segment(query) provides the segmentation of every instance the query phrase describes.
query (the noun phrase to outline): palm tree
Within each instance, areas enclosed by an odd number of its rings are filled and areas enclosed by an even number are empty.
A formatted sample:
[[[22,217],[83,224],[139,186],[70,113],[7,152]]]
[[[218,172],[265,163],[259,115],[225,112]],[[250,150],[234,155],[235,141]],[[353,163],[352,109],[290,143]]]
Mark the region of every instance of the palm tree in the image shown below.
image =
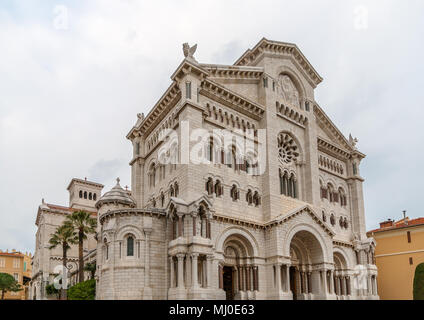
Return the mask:
[[[63,259],[62,286],[60,295],[62,300],[66,300],[67,280],[67,252],[70,248],[70,245],[76,243],[76,235],[71,224],[66,222],[57,228],[54,234],[52,234],[49,240],[50,245],[49,248],[51,250],[59,246],[62,248]]]
[[[96,262],[92,262],[94,263],[89,263],[85,264],[84,269],[84,271],[86,271],[90,272],[91,278],[89,279],[93,279],[95,278],[96,266]]]
[[[72,225],[74,230],[77,234],[79,250],[79,261],[78,280],[79,284],[84,281],[84,271],[83,250],[83,243],[84,239],[87,239],[87,234],[94,234],[96,231],[96,220],[92,218],[90,214],[84,211],[76,211],[66,217],[66,221]]]

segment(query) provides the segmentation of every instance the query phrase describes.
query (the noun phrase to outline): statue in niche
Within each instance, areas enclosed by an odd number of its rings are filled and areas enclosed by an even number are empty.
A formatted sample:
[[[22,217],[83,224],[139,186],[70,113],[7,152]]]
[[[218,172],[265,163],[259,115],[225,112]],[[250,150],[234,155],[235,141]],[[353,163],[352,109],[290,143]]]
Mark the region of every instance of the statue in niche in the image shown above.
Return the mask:
[[[284,102],[285,102],[296,107],[300,107],[300,95],[296,87],[290,77],[287,75],[282,74],[279,78],[279,84],[281,92]]]

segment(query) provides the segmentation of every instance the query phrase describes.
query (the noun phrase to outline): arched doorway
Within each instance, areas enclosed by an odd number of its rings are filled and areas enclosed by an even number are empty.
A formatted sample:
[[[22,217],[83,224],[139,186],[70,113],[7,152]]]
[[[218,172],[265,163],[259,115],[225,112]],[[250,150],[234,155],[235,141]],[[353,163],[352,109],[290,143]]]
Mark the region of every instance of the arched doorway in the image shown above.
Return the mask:
[[[251,243],[243,236],[239,234],[235,234],[227,237],[223,244],[224,259],[220,266],[220,286],[226,293],[226,299],[231,300],[235,299],[240,300],[251,298],[254,292],[258,290],[258,267],[254,265],[253,255],[253,248]]]
[[[347,262],[343,255],[339,252],[335,252],[333,256],[334,262],[334,290],[336,295],[338,299],[345,299],[351,295],[351,291],[350,274],[348,273]]]
[[[315,298],[321,294],[325,287],[324,288],[325,283],[324,278],[326,274],[324,270],[317,269],[317,267],[324,262],[324,257],[323,250],[319,241],[311,232],[303,230],[296,233],[291,240],[290,245],[290,264],[289,273],[290,291],[292,292],[294,300],[309,300]]]

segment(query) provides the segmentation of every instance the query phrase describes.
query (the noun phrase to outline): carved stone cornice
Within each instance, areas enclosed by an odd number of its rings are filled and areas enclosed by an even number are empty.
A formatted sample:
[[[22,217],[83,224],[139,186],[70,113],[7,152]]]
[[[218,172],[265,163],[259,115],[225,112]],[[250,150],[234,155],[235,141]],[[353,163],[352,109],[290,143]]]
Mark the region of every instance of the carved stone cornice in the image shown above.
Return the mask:
[[[230,80],[249,80],[260,81],[264,71],[262,67],[257,67],[235,66],[220,65],[210,64],[201,64],[201,66],[209,72],[209,78],[223,79]]]
[[[140,215],[154,217],[152,216],[157,216],[158,218],[166,216],[165,215],[165,210],[159,209],[126,209],[124,210],[112,210],[102,214],[99,219],[100,223],[103,224],[105,220],[114,217],[119,216],[123,216]]]
[[[187,74],[191,73],[197,76],[202,79],[207,76],[209,75],[208,71],[201,67],[201,65],[197,63],[195,63],[187,59],[185,59],[179,66],[176,71],[172,74],[171,79],[177,82],[178,82]]]
[[[156,126],[167,114],[170,109],[172,109],[181,98],[181,92],[176,82],[173,83],[155,105],[138,127],[133,127],[127,135],[127,139],[131,140],[139,135],[143,135],[147,136]]]
[[[208,97],[233,109],[258,121],[262,118],[265,112],[264,108],[258,104],[232,91],[209,79],[205,79],[201,84],[201,89],[200,93]]]
[[[317,142],[318,148],[319,150],[336,158],[343,161],[347,160],[351,158],[351,153],[347,150],[336,145],[322,137],[317,137]]]
[[[315,87],[322,82],[322,78],[313,67],[295,44],[293,44],[275,41],[271,41],[265,38],[263,38],[253,49],[249,49],[233,64],[236,66],[244,66],[253,64],[261,56],[268,54],[279,56],[284,55],[288,55],[292,57],[295,62],[299,65],[304,72],[312,86]]]

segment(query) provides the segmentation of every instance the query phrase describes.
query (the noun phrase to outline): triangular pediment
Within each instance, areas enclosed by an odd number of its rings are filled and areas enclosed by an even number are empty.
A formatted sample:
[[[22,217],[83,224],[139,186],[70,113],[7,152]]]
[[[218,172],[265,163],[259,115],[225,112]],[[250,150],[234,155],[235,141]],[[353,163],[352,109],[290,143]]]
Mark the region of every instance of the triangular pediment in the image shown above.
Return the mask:
[[[318,137],[341,149],[349,153],[349,152],[356,151],[346,138],[320,107],[316,104],[314,107],[314,112],[317,123],[317,131]]]
[[[264,37],[253,49],[249,49],[233,64],[236,66],[254,66],[261,57],[265,55],[280,56],[291,56],[292,60],[302,69],[309,83],[315,88],[323,79],[313,67],[300,50],[295,44],[269,40]]]
[[[292,219],[297,216],[302,215],[309,215],[323,230],[325,232],[331,237],[334,237],[335,234],[325,222],[320,218],[309,204],[304,205],[296,208],[290,211],[284,213],[278,216],[268,223],[267,222],[267,226],[278,225],[286,222]]]

